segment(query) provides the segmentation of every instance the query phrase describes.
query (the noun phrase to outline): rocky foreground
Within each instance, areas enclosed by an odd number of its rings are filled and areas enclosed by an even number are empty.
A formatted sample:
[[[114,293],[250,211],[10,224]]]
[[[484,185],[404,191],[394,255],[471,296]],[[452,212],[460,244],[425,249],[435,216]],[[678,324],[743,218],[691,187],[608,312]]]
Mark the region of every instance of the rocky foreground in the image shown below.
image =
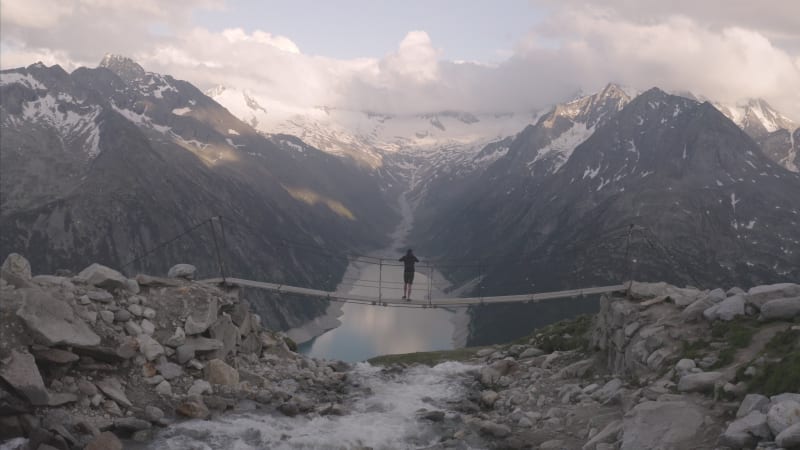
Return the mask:
[[[489,347],[477,352],[475,361],[482,367],[469,384],[471,395],[442,416],[444,441],[438,448],[521,448],[598,450],[685,449],[800,449],[800,330],[800,285],[788,284],[755,287],[746,293],[740,289],[705,291],[676,288],[663,283],[653,284],[634,283],[629,296],[622,294],[602,298],[600,312],[594,317],[554,325],[521,344]]]
[[[23,447],[38,450],[84,448],[94,450],[123,449],[123,442],[149,441],[157,427],[164,427],[182,418],[205,419],[228,410],[262,409],[290,416],[303,413],[342,414],[341,399],[347,377],[346,363],[318,363],[293,353],[293,343],[281,334],[261,329],[259,316],[249,311],[247,302],[239,299],[238,293],[192,281],[193,266],[175,265],[167,278],[145,276],[129,279],[109,268],[95,264],[74,276],[31,275],[30,265],[22,256],[11,254],[0,269],[0,429],[0,442],[23,436],[29,440]]]
[[[466,351],[471,369],[451,379],[461,387],[458,398],[430,399],[412,417],[422,433],[396,445],[400,448],[509,448],[577,449],[798,448],[800,442],[800,285],[786,284],[740,289],[705,291],[655,284],[634,283],[630,293],[604,297],[597,316],[553,325],[518,343]],[[266,329],[237,292],[192,281],[192,266],[177,265],[163,278],[140,275],[130,280],[114,270],[94,264],[75,276],[33,276],[25,258],[10,254],[0,270],[0,440],[7,448],[52,449],[113,449],[146,444],[162,429],[185,419],[214,419],[258,411],[256,423],[265,423],[264,417],[295,417],[299,424],[327,416],[341,419],[371,410],[358,403],[371,395],[363,377],[380,384],[414,379],[426,369],[400,362],[377,369],[353,371],[344,363],[306,358],[293,352],[293,343],[281,334]],[[260,448],[256,432],[252,448]]]

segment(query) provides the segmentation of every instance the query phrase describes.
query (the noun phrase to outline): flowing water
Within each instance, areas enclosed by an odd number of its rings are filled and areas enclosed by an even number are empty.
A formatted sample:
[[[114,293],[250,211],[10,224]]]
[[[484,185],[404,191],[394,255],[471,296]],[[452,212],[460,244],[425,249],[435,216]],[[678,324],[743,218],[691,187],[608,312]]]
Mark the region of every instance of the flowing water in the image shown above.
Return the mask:
[[[240,450],[271,449],[318,449],[371,448],[375,449],[420,448],[431,446],[440,440],[441,432],[434,423],[418,419],[417,413],[421,408],[444,410],[447,415],[456,414],[448,409],[452,402],[457,402],[464,394],[464,380],[471,379],[474,366],[453,362],[446,362],[433,367],[415,367],[400,373],[388,373],[365,363],[357,364],[350,376],[367,389],[355,394],[348,414],[342,416],[290,417],[253,413],[227,414],[211,421],[192,420],[175,425],[159,433],[155,440],[147,445],[146,449],[189,450],[231,449]]]

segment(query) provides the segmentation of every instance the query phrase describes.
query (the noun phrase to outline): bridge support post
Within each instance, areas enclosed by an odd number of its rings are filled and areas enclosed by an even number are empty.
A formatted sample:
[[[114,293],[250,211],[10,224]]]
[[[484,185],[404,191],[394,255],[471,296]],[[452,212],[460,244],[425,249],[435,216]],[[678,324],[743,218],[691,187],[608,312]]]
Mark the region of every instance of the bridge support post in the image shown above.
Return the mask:
[[[209,225],[211,229],[214,244],[219,268],[220,272],[223,282],[223,284],[227,284],[226,273],[222,258],[215,228],[214,223],[215,220],[220,221],[220,216],[213,216],[209,221]],[[224,229],[220,229],[224,232]]]
[[[433,273],[433,269],[432,265],[429,265],[428,286],[428,304],[431,305],[432,303],[432,289]]]
[[[378,299],[380,303],[382,299],[382,273],[383,259],[379,259],[379,277],[378,284],[379,282],[378,291]]]

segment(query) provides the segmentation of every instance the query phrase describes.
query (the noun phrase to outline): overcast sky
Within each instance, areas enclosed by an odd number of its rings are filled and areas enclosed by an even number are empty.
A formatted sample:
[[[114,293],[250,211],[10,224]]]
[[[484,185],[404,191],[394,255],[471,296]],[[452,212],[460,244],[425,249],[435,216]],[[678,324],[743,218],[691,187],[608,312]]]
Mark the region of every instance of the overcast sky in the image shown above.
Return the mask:
[[[174,75],[204,89],[221,84],[247,89],[271,101],[294,107],[328,106],[397,114],[457,110],[476,112],[518,112],[535,110],[581,91],[590,92],[612,81],[642,90],[655,86],[674,91],[689,91],[728,103],[759,96],[795,120],[800,119],[800,0],[506,0],[502,1],[452,0],[290,0],[283,1],[185,0],[4,0],[0,5],[0,66],[4,69],[40,62],[62,65],[67,71],[83,65],[95,67],[106,52],[133,57],[148,70]]]

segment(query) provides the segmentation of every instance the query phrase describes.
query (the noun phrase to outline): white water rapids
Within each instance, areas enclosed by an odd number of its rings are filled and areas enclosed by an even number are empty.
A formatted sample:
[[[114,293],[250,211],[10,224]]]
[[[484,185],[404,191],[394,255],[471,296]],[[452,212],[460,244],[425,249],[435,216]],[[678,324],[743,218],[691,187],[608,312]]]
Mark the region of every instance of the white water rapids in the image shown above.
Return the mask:
[[[417,417],[418,410],[422,409],[447,411],[448,401],[458,402],[464,394],[463,381],[475,367],[457,362],[446,362],[433,367],[415,367],[398,374],[391,374],[365,363],[358,363],[350,374],[360,385],[369,389],[354,396],[345,416],[298,416],[293,418],[256,412],[237,414],[229,413],[210,421],[194,420],[181,423],[165,429],[145,449],[192,450],[230,449],[239,450],[274,449],[334,449],[368,447],[375,449],[424,448],[439,442],[441,438],[435,424]]]

